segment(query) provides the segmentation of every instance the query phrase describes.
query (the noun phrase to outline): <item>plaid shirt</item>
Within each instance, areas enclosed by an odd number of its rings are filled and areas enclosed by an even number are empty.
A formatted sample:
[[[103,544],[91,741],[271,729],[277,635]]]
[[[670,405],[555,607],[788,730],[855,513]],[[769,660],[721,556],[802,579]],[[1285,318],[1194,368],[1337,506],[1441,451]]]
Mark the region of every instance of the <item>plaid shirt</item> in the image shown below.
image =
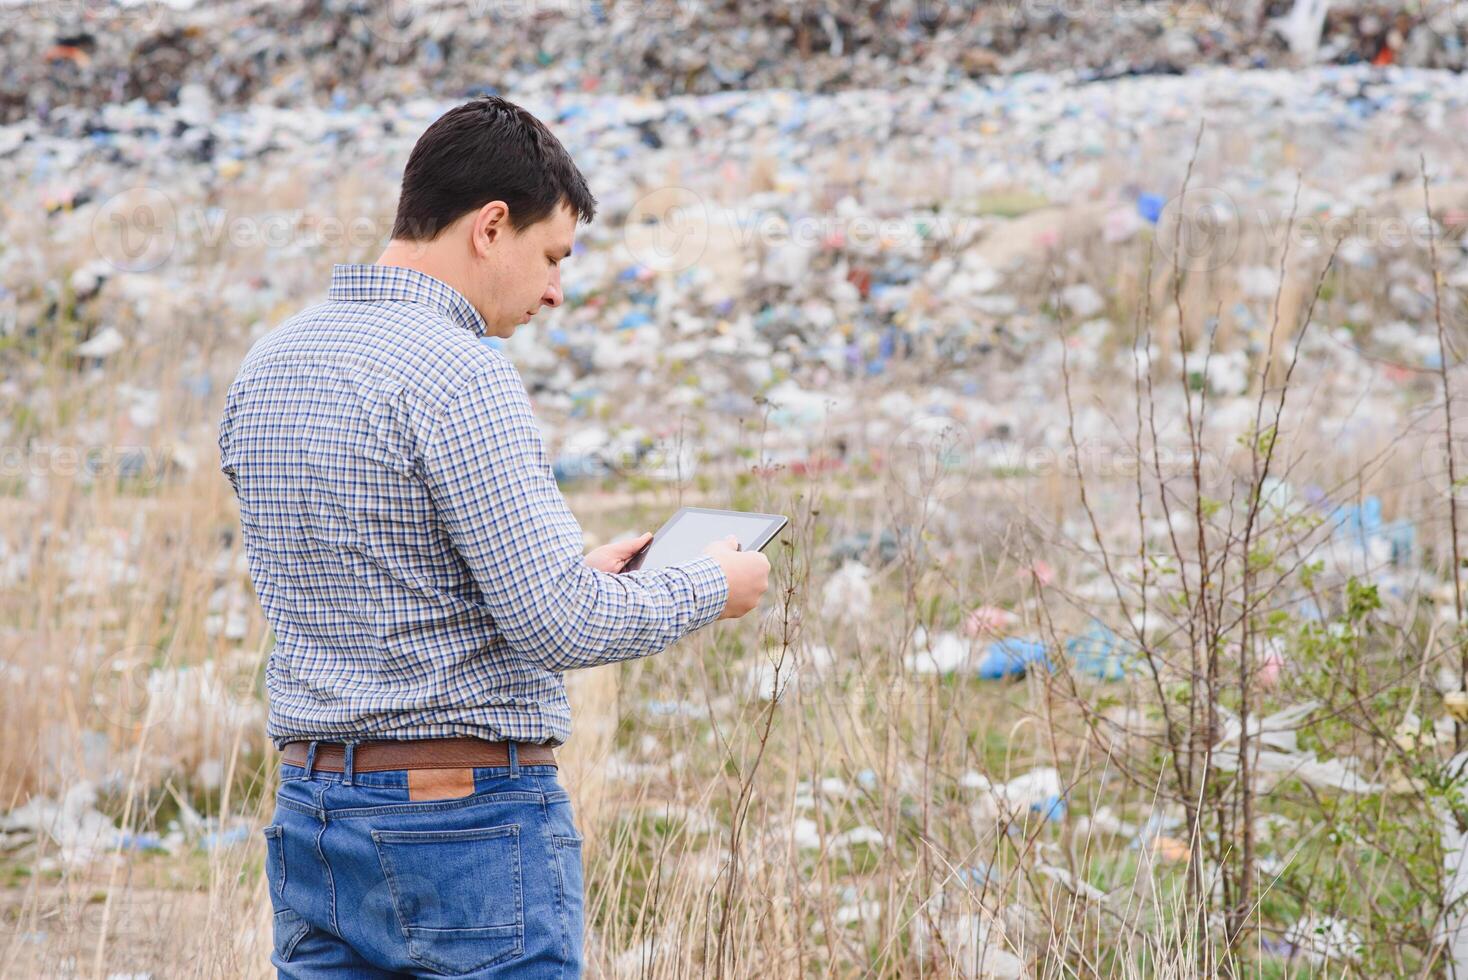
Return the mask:
[[[486,324],[463,295],[432,276],[400,267],[337,265],[326,303],[304,310],[253,344],[230,388],[219,431],[221,466],[237,496],[251,578],[276,638],[266,674],[270,705],[268,733],[278,747],[291,739],[424,738],[459,734],[558,745],[570,735],[570,714],[561,672],[654,654],[720,615],[728,586],[717,560],[708,556],[671,568],[608,575],[584,563],[582,530],[558,490],[521,376],[507,358],[481,341]]]

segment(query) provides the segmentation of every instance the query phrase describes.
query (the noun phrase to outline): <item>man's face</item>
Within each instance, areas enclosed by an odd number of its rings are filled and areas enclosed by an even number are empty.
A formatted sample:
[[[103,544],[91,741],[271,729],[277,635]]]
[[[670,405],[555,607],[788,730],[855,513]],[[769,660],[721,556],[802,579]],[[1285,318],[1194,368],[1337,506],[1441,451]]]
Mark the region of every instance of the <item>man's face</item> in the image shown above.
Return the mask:
[[[476,228],[475,275],[478,296],[470,297],[483,316],[488,328],[487,335],[506,338],[545,306],[558,307],[563,301],[559,264],[572,250],[577,219],[574,210],[563,205],[544,219],[518,231],[509,227],[506,221],[489,218]]]

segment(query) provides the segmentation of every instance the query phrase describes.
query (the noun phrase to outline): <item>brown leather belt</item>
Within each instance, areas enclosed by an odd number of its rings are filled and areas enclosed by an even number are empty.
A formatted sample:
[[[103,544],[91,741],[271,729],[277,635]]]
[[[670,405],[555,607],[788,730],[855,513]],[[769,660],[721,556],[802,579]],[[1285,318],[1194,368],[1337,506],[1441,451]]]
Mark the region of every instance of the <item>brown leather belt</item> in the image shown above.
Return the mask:
[[[481,767],[505,767],[509,765],[509,742],[491,741],[468,737],[411,740],[378,740],[357,742],[353,758],[353,770],[361,772],[410,769],[443,769]],[[346,747],[341,742],[317,742],[314,770],[342,773]],[[556,765],[553,749],[543,744],[517,743],[518,765]],[[306,741],[291,741],[282,749],[282,761],[287,764],[305,767],[310,743]]]

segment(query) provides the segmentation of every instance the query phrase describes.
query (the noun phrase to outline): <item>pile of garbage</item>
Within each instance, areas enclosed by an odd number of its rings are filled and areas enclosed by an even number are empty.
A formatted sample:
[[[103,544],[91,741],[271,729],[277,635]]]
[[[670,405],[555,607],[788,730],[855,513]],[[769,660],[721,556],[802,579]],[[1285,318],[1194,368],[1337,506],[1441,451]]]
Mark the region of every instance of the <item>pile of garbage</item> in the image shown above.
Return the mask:
[[[768,421],[760,463],[812,474],[862,461],[878,467],[951,438],[956,493],[971,475],[1055,466],[1067,443],[1064,402],[1056,397],[1063,353],[1076,375],[1132,377],[1129,296],[1112,277],[1118,257],[1160,241],[1200,118],[1210,121],[1200,154],[1209,196],[1227,204],[1237,247],[1211,272],[1228,298],[1218,319],[1219,350],[1189,354],[1180,366],[1209,388],[1221,445],[1253,421],[1248,385],[1266,343],[1278,263],[1267,251],[1284,234],[1300,162],[1300,212],[1319,240],[1299,239],[1291,253],[1308,276],[1325,257],[1328,231],[1349,230],[1337,260],[1372,289],[1332,301],[1303,351],[1300,382],[1325,384],[1356,411],[1342,439],[1390,429],[1437,361],[1426,253],[1381,233],[1381,219],[1421,212],[1418,153],[1431,161],[1449,316],[1461,317],[1468,262],[1449,230],[1465,215],[1451,120],[1468,106],[1468,83],[1454,74],[1356,68],[1305,72],[1212,72],[1084,84],[1039,74],[946,88],[819,95],[757,91],[664,99],[582,94],[526,103],[554,126],[590,177],[603,208],[566,266],[567,304],[503,344],[527,382],[565,482],[608,476],[688,481],[712,461],[729,460],[749,419]],[[112,462],[160,479],[186,474],[212,446],[212,403],[233,372],[214,344],[243,345],[324,292],[332,261],[372,261],[390,233],[394,191],[412,141],[450,103],[423,99],[370,107],[218,112],[204,86],[191,85],[178,105],[65,108],[0,129],[0,168],[11,175],[0,258],[0,331],[23,349],[77,332],[72,354],[79,369],[104,373],[165,343],[180,371],[167,391],[145,382],[109,387],[115,415],[76,422],[99,445],[167,446],[168,452]],[[39,412],[51,397],[32,365],[18,363],[4,385]],[[1185,446],[1179,391],[1159,389],[1161,437]],[[1083,445],[1119,438],[1107,416],[1082,403],[1076,417]],[[1213,162],[1239,130],[1253,134],[1248,167]],[[1173,376],[1182,355],[1153,346],[1154,371]],[[875,545],[896,554],[903,542],[895,536]],[[39,494],[45,474],[24,473]]]
[[[940,84],[996,74],[1037,71],[1070,72],[1081,78],[1183,72],[1199,65],[1284,66],[1324,62],[1462,69],[1468,28],[1467,4],[1450,0],[1407,8],[1385,3],[1259,0],[1225,5],[1143,0],[1112,4],[930,0],[788,3],[783,0],[540,0],[464,4],[433,0],[378,5],[354,0],[239,0],[202,4],[181,0],[62,4],[25,1],[0,5],[0,121],[46,115],[60,105],[98,106],[137,99],[174,104],[188,84],[202,85],[219,104],[330,105],[349,107],[420,95],[456,98],[480,92],[513,90],[521,95],[588,92],[666,96],[774,88],[818,92]]]

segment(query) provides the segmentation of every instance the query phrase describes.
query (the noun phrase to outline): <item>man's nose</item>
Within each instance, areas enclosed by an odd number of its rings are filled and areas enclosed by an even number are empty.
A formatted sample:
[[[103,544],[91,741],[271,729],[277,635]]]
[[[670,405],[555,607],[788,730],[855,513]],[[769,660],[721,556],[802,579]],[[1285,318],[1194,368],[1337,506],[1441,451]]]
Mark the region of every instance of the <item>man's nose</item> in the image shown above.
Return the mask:
[[[561,286],[559,270],[555,269],[541,299],[542,304],[553,308],[561,306],[563,300],[563,294]]]

